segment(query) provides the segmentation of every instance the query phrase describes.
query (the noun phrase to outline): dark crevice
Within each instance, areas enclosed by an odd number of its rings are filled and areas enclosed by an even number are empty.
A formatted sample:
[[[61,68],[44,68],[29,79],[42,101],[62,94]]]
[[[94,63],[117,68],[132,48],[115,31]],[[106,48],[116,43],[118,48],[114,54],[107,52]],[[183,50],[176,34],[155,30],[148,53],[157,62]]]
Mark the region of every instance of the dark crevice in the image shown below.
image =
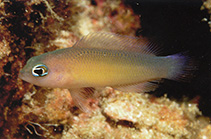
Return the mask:
[[[169,55],[184,52],[188,52],[188,56],[192,58],[196,63],[197,69],[194,73],[193,77],[187,82],[181,82],[166,80],[160,86],[156,91],[152,93],[158,96],[162,96],[167,92],[168,97],[177,99],[181,101],[184,97],[188,97],[190,101],[196,97],[200,97],[199,104],[200,109],[204,115],[211,116],[211,73],[211,55],[210,57],[211,49],[211,35],[209,26],[207,22],[203,22],[202,19],[205,18],[209,19],[209,15],[206,10],[200,10],[202,4],[202,0],[190,0],[192,1],[182,0],[177,1],[175,0],[161,0],[157,1],[149,0],[124,0],[124,2],[132,7],[136,14],[140,15],[141,24],[141,28],[136,32],[137,36],[142,35],[148,38],[162,49],[161,55]]]

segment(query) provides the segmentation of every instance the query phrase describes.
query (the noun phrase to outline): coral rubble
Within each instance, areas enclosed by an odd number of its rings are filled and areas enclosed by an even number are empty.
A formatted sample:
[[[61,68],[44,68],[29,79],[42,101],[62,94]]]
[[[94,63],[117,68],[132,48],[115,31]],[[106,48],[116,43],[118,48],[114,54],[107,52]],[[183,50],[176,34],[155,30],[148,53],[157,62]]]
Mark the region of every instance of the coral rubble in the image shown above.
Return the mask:
[[[201,5],[201,10],[205,10],[206,9],[210,15],[211,13],[211,0],[205,0],[203,3],[202,7]],[[204,21],[208,22],[210,29],[211,32],[211,14],[209,18],[210,19],[204,18],[201,20]]]

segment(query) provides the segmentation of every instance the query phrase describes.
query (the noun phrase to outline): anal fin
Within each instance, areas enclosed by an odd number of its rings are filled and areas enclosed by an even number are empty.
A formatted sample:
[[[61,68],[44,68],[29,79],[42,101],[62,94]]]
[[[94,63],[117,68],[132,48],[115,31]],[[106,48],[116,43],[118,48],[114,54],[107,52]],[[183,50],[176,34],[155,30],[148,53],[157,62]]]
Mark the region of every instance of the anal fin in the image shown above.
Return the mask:
[[[147,92],[154,91],[158,86],[158,82],[159,84],[160,80],[154,80],[150,82],[143,82],[136,84],[124,86],[116,87],[114,87],[115,89],[126,92]]]

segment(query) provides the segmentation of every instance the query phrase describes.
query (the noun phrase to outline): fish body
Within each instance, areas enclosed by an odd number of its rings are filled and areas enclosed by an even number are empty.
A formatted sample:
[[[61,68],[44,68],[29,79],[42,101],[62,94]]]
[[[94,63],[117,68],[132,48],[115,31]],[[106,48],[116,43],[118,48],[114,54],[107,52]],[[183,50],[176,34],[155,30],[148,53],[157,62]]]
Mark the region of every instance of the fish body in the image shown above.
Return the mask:
[[[84,37],[72,47],[53,51],[29,59],[25,67],[20,72],[19,77],[24,80],[39,86],[55,88],[66,88],[70,90],[73,99],[77,106],[86,112],[90,110],[85,102],[87,96],[80,89],[87,88],[102,88],[108,86],[119,89],[123,91],[149,91],[154,90],[158,85],[150,82],[154,81],[158,81],[163,78],[172,79],[177,79],[185,74],[187,59],[186,57],[178,54],[169,56],[156,56],[154,51],[152,49],[144,39],[135,38],[107,33],[93,33]]]

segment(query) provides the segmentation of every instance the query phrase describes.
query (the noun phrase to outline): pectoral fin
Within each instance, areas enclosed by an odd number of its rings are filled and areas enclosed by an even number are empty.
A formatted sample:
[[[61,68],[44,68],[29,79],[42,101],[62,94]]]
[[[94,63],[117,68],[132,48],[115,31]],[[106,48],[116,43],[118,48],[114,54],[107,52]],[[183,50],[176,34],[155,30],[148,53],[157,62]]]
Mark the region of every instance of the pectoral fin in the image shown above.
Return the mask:
[[[72,99],[74,103],[78,108],[84,112],[89,113],[90,113],[92,108],[91,109],[90,104],[88,100],[89,98],[93,98],[94,90],[94,88],[81,88],[77,89],[69,89],[69,91],[71,94]]]

